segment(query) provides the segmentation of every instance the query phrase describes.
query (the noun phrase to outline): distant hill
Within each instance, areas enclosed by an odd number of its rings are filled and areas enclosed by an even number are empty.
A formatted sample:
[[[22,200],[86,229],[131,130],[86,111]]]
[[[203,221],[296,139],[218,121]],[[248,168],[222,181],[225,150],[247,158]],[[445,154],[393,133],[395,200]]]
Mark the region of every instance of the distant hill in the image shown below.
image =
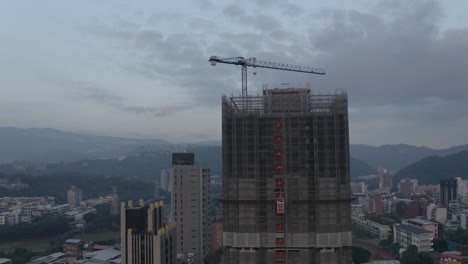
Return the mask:
[[[14,174],[21,173],[34,175],[69,172],[90,175],[136,179],[153,182],[159,180],[161,170],[171,168],[172,151],[159,150],[156,146],[151,147],[145,146],[145,152],[140,154],[112,159],[89,159],[65,163],[56,163],[40,164],[28,162],[18,162],[0,165],[0,172],[8,174]],[[201,164],[210,167],[212,175],[222,175],[222,149],[218,146],[207,146],[191,145],[184,148],[189,152],[194,152],[196,161]],[[376,173],[374,169],[367,164],[359,160],[351,158],[351,177],[355,177],[374,174]]]
[[[351,157],[350,160],[350,174],[352,178],[363,176],[372,175],[377,173],[376,169],[372,168],[371,166],[364,162],[355,158]]]
[[[350,148],[351,156],[366,162],[374,168],[383,167],[390,169],[392,171],[396,171],[422,159],[431,156],[444,156],[456,153],[464,150],[468,150],[468,144],[462,145],[440,150],[403,144],[393,145],[383,145],[378,147],[359,144],[351,144]]]
[[[221,141],[205,141],[194,144],[173,144],[160,139],[133,139],[116,137],[84,135],[45,128],[24,129],[7,127],[0,127],[0,163],[19,161],[12,164],[0,164],[0,171],[8,173],[20,171],[33,174],[37,171],[73,171],[103,175],[120,176],[130,178],[152,179],[159,174],[160,169],[170,167],[170,153],[179,150],[192,151],[196,153],[196,160],[211,167],[212,173],[221,175],[222,166]],[[352,177],[374,174],[377,167],[383,167],[396,171],[426,157],[437,155],[444,156],[468,149],[468,145],[463,145],[441,150],[437,150],[426,147],[419,147],[401,144],[397,145],[385,145],[377,147],[359,144],[351,144],[350,148],[351,156],[351,173]],[[46,163],[56,163],[53,165],[46,165]],[[23,162],[32,161],[33,163]]]
[[[398,171],[395,175],[394,180],[398,181],[403,178],[409,177],[418,179],[420,184],[439,184],[440,179],[454,177],[462,177],[466,178],[468,175],[468,150],[446,156],[435,156],[427,157]]]
[[[149,140],[141,139],[132,139],[115,137],[84,135],[60,131],[55,129],[39,128],[24,129],[9,127],[0,127],[0,163],[17,160],[23,160],[41,162],[54,162],[61,161],[68,162],[81,159],[112,158],[127,155],[138,146],[149,144],[153,144],[162,146],[170,144],[162,139],[153,139]]]

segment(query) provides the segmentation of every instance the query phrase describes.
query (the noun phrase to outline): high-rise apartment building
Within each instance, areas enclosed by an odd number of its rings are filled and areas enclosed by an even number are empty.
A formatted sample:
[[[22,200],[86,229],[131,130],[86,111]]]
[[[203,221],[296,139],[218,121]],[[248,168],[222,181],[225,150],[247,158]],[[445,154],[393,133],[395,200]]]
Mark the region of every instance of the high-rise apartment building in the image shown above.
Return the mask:
[[[311,93],[310,89],[268,89],[263,91],[263,96],[233,97],[222,97],[222,122],[223,160],[224,264],[241,263],[344,263],[348,264],[352,262],[351,251],[351,196],[349,170],[349,151],[347,95],[343,93],[331,95],[316,95]]]
[[[204,258],[210,254],[210,244],[211,240],[210,229],[210,169],[194,162],[194,153],[173,153],[172,166],[172,203],[171,207],[173,220],[178,223],[177,236],[177,253],[194,254],[195,263],[200,264],[204,263]]]
[[[175,233],[176,227],[176,223],[166,223],[163,218],[163,202],[155,202],[144,204],[143,200],[140,200],[138,205],[134,206],[133,202],[129,200],[128,205],[121,203],[121,264],[176,264],[176,253],[175,249],[176,241]]]
[[[390,190],[392,187],[392,176],[386,168],[379,168],[378,172],[379,174],[379,188],[382,189],[388,189],[390,192]]]
[[[448,207],[450,201],[458,199],[457,198],[457,179],[453,178],[451,179],[441,179],[440,182],[440,202],[443,207]]]
[[[409,198],[415,193],[415,189],[418,184],[418,180],[416,179],[406,178],[401,180],[400,181],[398,187],[398,191],[401,195],[401,196],[405,198]]]
[[[164,169],[161,171],[160,180],[160,188],[164,190],[165,191],[170,191],[170,172],[168,170]]]
[[[74,208],[79,207],[82,200],[82,191],[78,188],[74,186],[71,186],[69,190],[67,192],[67,202],[70,208]]]

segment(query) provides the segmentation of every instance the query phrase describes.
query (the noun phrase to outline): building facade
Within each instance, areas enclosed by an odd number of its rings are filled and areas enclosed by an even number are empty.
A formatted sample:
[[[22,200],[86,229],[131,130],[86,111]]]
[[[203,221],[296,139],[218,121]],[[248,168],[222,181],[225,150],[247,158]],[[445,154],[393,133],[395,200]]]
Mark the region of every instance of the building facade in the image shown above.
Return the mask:
[[[171,191],[170,186],[170,171],[164,169],[161,171],[160,178],[160,188],[165,191]]]
[[[390,191],[393,185],[392,184],[392,176],[389,171],[385,168],[380,168],[378,169],[379,177],[379,189],[387,189]]]
[[[78,187],[72,186],[71,186],[67,193],[67,202],[70,208],[74,208],[79,207],[82,200],[82,192]]]
[[[275,263],[279,262],[296,263],[351,263],[351,196],[349,170],[349,151],[347,95],[343,93],[332,95],[313,95],[309,89],[268,89],[263,91],[263,96],[233,97],[223,97],[222,104],[223,178],[224,246],[224,263]]]
[[[388,238],[388,237],[392,235],[390,226],[380,224],[372,221],[365,218],[365,216],[356,216],[352,216],[353,225],[360,230],[363,231],[371,237],[376,238],[380,240],[384,240]]]
[[[443,207],[448,207],[450,202],[450,201],[458,199],[457,198],[457,190],[458,192],[457,183],[457,179],[453,178],[454,179],[441,179],[440,182],[440,202]]]
[[[424,229],[423,228],[407,224],[394,224],[394,242],[400,244],[403,248],[407,248],[411,245],[415,245],[418,249],[418,252],[430,252],[434,250],[432,249],[433,243],[433,233]]]
[[[442,224],[445,224],[447,220],[447,208],[439,207],[435,204],[431,203],[433,204],[429,204],[427,208],[427,217],[426,217],[428,220],[435,221]]]
[[[403,224],[407,224],[423,228],[425,230],[433,233],[433,238],[437,238],[439,237],[438,232],[438,223],[430,221],[427,220],[421,217],[422,218],[416,218],[403,220],[402,222]]]
[[[186,254],[193,253],[196,263],[200,264],[204,263],[204,258],[210,254],[211,239],[210,230],[210,169],[195,163],[193,153],[173,153],[172,166],[172,203],[171,207],[173,220],[178,223],[177,236],[177,253],[181,253]]]
[[[131,200],[127,205],[121,202],[121,264],[176,264],[176,252],[175,248],[176,244],[176,225],[174,222],[170,223],[165,223],[163,219],[163,202],[153,202],[145,205],[141,199],[136,207]]]
[[[399,181],[398,192],[400,193],[403,198],[407,198],[411,197],[411,195],[415,193],[415,189],[418,184],[418,180],[416,179],[406,178]]]

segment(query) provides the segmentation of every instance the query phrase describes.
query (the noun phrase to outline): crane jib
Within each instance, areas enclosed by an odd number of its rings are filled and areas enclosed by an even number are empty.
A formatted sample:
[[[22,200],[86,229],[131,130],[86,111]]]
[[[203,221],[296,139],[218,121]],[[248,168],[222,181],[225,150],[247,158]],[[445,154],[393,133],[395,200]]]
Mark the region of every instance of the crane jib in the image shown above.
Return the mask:
[[[262,68],[281,70],[295,72],[308,73],[321,75],[325,75],[325,71],[322,69],[287,64],[257,60],[255,57],[247,58],[241,57],[221,58],[214,55],[208,60],[213,67],[218,63],[237,65],[242,66],[242,96],[248,96],[247,91],[247,67]]]

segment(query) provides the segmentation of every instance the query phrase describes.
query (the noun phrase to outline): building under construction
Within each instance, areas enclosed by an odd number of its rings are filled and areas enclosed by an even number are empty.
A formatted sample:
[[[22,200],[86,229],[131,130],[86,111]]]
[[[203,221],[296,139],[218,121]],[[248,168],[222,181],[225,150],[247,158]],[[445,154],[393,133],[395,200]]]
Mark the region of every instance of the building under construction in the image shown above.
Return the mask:
[[[345,93],[330,95],[314,95],[309,88],[265,89],[262,96],[223,97],[222,113],[224,194],[223,198],[224,226],[224,263],[329,263],[352,264],[351,251],[351,199],[349,169],[349,148],[347,98]]]

